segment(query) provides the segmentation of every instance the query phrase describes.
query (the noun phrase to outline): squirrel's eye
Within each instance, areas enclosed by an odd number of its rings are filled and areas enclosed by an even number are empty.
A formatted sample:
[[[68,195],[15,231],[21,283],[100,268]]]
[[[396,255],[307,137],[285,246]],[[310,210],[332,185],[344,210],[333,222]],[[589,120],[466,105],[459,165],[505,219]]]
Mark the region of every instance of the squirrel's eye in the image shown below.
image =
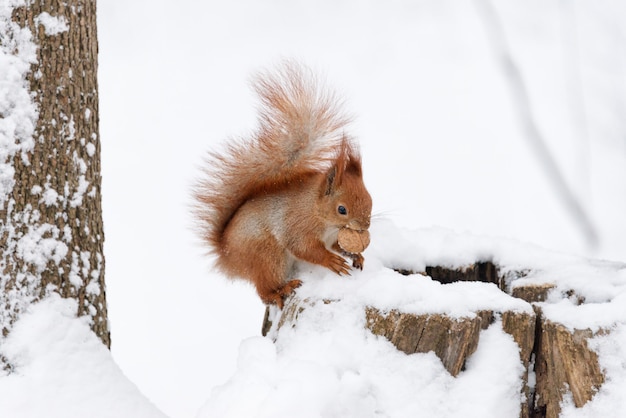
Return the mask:
[[[338,209],[338,213],[342,215],[346,215],[347,214],[347,210],[343,205],[339,205],[337,211]]]

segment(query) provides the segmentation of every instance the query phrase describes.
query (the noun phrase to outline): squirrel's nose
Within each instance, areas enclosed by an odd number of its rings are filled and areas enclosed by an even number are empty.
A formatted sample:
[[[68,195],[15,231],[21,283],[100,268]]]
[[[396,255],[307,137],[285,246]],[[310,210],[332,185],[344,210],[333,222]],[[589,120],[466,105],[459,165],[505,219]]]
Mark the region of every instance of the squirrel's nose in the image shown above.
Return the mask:
[[[364,221],[354,220],[350,221],[347,226],[350,229],[357,231],[363,231],[368,229],[370,225],[370,220],[368,219]]]

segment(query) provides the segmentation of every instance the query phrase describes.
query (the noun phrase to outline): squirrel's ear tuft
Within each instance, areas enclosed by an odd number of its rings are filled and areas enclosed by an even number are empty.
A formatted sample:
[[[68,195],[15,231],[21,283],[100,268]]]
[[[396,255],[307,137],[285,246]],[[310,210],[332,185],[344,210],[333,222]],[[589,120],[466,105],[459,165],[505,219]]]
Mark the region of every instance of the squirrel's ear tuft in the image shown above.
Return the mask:
[[[350,139],[344,135],[339,150],[336,161],[338,184],[341,184],[343,178],[346,173],[359,177],[362,175],[361,160],[360,156],[356,147]]]
[[[336,187],[337,181],[336,183],[337,175],[337,166],[333,165],[326,175],[324,183],[324,191],[323,195],[328,196],[332,194]]]
[[[327,173],[325,180],[324,195],[327,196],[333,194],[336,189],[342,185],[345,175],[348,174],[358,177],[362,176],[361,160],[360,156],[351,142],[345,135],[342,139],[337,155],[333,164]]]

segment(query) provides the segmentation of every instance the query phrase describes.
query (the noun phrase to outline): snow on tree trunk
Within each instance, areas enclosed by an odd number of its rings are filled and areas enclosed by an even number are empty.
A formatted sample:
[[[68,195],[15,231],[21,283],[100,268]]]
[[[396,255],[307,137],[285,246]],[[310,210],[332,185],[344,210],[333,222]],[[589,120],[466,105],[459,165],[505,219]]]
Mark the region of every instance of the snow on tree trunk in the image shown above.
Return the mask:
[[[9,86],[0,88],[0,324],[3,337],[8,334],[14,321],[25,308],[51,292],[78,300],[78,315],[87,315],[92,319],[91,326],[106,346],[110,346],[104,278],[103,233],[101,205],[100,149],[98,107],[96,13],[96,0],[7,0],[0,9],[0,85]]]

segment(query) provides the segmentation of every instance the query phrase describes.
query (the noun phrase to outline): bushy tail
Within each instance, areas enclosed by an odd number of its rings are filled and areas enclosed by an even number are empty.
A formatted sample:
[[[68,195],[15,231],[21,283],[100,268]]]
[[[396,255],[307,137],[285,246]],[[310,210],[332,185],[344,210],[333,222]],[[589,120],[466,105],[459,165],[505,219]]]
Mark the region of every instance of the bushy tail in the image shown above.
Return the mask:
[[[195,213],[205,241],[213,252],[219,248],[223,232],[233,215],[244,202],[255,195],[283,188],[298,178],[328,170],[341,151],[344,134],[343,129],[350,120],[340,109],[341,103],[333,93],[320,84],[309,69],[292,62],[285,62],[277,70],[258,74],[253,85],[260,98],[259,126],[253,137],[231,141],[222,152],[211,152],[206,162],[204,179],[200,181],[195,189],[196,207]]]

